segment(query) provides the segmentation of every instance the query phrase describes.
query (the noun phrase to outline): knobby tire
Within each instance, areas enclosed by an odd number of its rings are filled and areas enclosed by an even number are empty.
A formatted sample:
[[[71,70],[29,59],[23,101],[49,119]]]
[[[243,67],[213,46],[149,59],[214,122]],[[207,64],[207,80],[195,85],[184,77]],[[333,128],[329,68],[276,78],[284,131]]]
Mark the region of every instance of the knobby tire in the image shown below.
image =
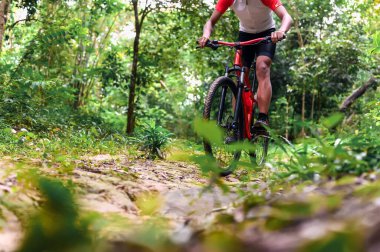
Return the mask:
[[[243,131],[242,127],[243,125],[242,114],[243,113],[239,112],[239,120],[237,129],[232,131],[227,129],[230,125],[227,125],[231,122],[231,115],[233,118],[233,109],[230,102],[227,100],[233,96],[236,102],[237,93],[237,89],[236,85],[233,80],[227,77],[219,77],[211,84],[210,88],[205,100],[205,104],[203,116],[205,120],[215,120],[215,114],[218,114],[220,106],[220,100],[223,96],[219,97],[224,87],[227,91],[228,95],[223,102],[224,103],[223,116],[221,125],[219,125],[227,135],[232,134],[236,137],[237,142],[243,139]],[[211,156],[215,158],[218,164],[221,169],[220,176],[226,176],[232,173],[235,169],[238,161],[241,155],[241,151],[230,152],[227,151],[225,152],[232,157],[225,158],[228,160],[222,160],[222,157],[219,157],[217,153],[217,147],[213,149],[213,144],[204,139],[204,147],[206,154]]]

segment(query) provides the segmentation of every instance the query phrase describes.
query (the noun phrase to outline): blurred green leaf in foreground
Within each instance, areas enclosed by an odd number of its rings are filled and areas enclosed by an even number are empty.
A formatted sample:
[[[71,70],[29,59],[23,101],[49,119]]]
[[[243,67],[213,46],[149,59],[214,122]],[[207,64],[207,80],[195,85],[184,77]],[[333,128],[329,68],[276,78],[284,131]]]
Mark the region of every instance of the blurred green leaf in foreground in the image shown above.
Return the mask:
[[[91,251],[90,247],[89,224],[79,218],[78,210],[72,195],[68,189],[64,187],[62,183],[57,181],[44,178],[41,178],[38,182],[39,189],[45,198],[41,209],[31,221],[27,232],[23,242],[19,250],[21,252],[50,251]]]

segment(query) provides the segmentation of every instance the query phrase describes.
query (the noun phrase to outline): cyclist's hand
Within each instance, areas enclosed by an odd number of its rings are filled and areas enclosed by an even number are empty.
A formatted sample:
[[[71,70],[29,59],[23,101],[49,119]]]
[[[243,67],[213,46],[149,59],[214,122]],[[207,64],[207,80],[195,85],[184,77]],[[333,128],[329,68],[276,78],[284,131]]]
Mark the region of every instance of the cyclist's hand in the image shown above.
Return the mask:
[[[284,39],[285,37],[285,32],[280,30],[276,31],[271,33],[271,39],[273,43],[276,43]]]
[[[204,36],[203,35],[200,39],[199,37],[198,43],[201,48],[204,48],[206,44],[209,40],[210,39]]]

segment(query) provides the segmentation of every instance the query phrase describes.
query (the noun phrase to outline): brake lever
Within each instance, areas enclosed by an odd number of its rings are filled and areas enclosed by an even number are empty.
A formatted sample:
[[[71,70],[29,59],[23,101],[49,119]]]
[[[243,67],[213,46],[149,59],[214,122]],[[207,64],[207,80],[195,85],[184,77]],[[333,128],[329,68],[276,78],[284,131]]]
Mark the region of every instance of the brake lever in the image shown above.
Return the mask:
[[[216,43],[213,41],[207,41],[206,45],[204,46],[207,47],[208,47],[214,50],[218,49],[219,47],[219,45],[213,43]],[[196,49],[202,49],[202,47],[200,46],[196,46]]]
[[[271,36],[266,36],[264,40],[266,43],[271,43],[272,41]],[[281,41],[287,38],[287,36],[284,32],[284,35],[282,39],[278,41]]]
[[[208,41],[206,45],[207,46],[214,50],[218,49],[219,48],[219,44],[218,46],[217,41],[213,40],[215,41]]]

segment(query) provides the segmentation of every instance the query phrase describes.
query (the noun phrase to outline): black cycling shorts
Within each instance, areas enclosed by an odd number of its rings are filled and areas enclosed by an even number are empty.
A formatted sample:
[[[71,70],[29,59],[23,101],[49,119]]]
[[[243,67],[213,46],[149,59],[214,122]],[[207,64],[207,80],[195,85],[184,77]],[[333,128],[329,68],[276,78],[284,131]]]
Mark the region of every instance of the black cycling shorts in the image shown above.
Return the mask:
[[[273,60],[275,54],[276,44],[272,43],[261,43],[261,44],[250,46],[246,46],[242,47],[243,59],[243,65],[249,67],[250,67],[255,57],[262,56],[267,56]],[[259,33],[253,34],[240,31],[239,32],[239,36],[238,41],[240,41],[241,42],[272,35],[270,34],[276,30],[272,28],[270,29]]]

